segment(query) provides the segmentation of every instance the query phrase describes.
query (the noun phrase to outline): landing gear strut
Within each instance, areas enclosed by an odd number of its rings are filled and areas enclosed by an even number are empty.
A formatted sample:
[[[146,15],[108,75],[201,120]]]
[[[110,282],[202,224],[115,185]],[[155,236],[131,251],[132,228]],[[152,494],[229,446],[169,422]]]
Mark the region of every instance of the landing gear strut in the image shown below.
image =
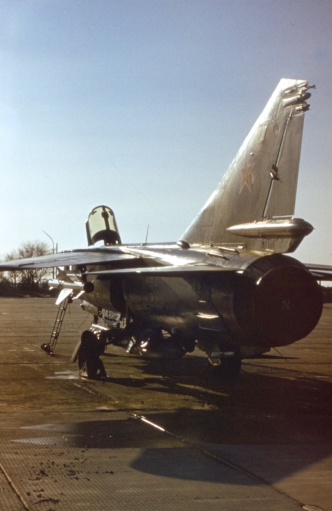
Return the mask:
[[[106,378],[106,372],[102,361],[100,357],[104,352],[106,343],[106,339],[102,336],[98,336],[89,330],[85,330],[82,334],[81,339],[76,346],[71,359],[72,363],[78,361],[78,364],[81,377],[89,379],[95,379]]]

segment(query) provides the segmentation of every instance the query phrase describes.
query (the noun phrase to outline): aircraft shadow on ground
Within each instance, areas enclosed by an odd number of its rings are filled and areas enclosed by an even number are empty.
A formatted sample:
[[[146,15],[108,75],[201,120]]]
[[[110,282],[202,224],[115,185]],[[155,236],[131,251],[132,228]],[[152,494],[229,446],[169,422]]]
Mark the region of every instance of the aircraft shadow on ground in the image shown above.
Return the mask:
[[[142,472],[172,478],[238,484],[240,479],[227,475],[223,459],[247,468],[256,467],[257,472],[264,470],[269,474],[269,482],[276,482],[332,455],[332,384],[288,369],[284,378],[271,374],[242,373],[239,382],[232,386],[223,386],[194,372],[203,362],[197,358],[183,375],[183,367],[173,365],[168,376],[163,379],[150,377],[156,368],[148,364],[141,366],[146,373],[146,379],[114,378],[114,382],[142,388],[143,394],[146,387],[162,396],[166,393],[185,394],[196,399],[196,407],[178,408],[172,412],[146,413],[148,420],[165,429],[165,433],[139,420],[129,419],[109,420],[105,412],[102,420],[45,425],[45,433],[59,446],[87,449],[139,449],[139,454],[131,464],[132,468]],[[208,456],[204,455],[201,448],[218,456],[222,460],[208,463],[215,468],[212,472],[206,465]],[[18,442],[37,443],[41,438],[31,439],[32,427],[28,432],[29,438]],[[258,480],[246,478],[240,484],[259,484]],[[151,383],[159,383],[157,387],[151,389]],[[43,425],[37,428],[39,436]]]
[[[275,370],[271,369],[271,374],[267,373],[268,369],[264,368],[264,374],[257,372],[246,372],[246,364],[238,381],[232,384],[226,385],[206,366],[206,360],[202,357],[191,357],[190,359],[177,361],[167,364],[157,361],[138,366],[141,371],[140,377],[121,377],[109,378],[107,382],[130,387],[135,387],[140,389],[143,400],[145,391],[156,393],[162,396],[171,394],[195,399],[194,409],[188,409],[184,422],[177,419],[171,426],[181,437],[188,427],[192,436],[197,430],[198,407],[213,408],[214,417],[219,417],[217,425],[209,419],[209,430],[205,432],[204,442],[219,443],[279,443],[332,442],[332,383],[292,369],[278,370],[278,376],[275,375]],[[224,421],[222,431],[219,426],[220,421]],[[164,427],[169,428],[167,423]]]
[[[331,410],[316,410],[314,415],[302,416],[298,407],[292,416],[288,405],[284,415],[280,415],[279,403],[276,409],[272,407],[267,411],[260,407],[260,411],[239,406],[226,410],[219,409],[203,410],[184,408],[172,412],[147,414],[147,420],[165,429],[164,433],[139,419],[110,419],[103,414],[104,419],[69,423],[41,424],[24,429],[26,438],[17,441],[28,444],[55,445],[59,448],[95,449],[110,450],[110,467],[112,456],[122,456],[118,449],[139,449],[138,454],[129,466],[141,472],[164,477],[200,481],[234,484],[258,485],[261,481],[237,475],[227,466],[227,462],[257,473],[262,472],[266,475],[269,483],[274,483],[332,455],[331,430]],[[297,388],[288,398],[296,397],[301,390]],[[218,457],[212,461],[208,453]],[[47,443],[47,437],[53,441]]]

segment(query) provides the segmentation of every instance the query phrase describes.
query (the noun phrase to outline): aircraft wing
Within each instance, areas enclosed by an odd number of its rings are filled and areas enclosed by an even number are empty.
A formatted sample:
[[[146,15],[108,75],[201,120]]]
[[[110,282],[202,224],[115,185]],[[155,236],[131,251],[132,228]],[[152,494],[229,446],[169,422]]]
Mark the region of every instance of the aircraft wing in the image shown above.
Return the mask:
[[[127,260],[138,259],[138,256],[129,254],[119,248],[113,248],[111,249],[105,248],[93,249],[80,249],[69,251],[65,251],[60,253],[49,255],[0,263],[0,271],[7,271],[31,269],[51,268],[51,267],[79,265],[111,263],[117,261],[123,261]]]
[[[175,277],[188,276],[191,274],[204,273],[204,274],[228,271],[237,271],[234,267],[229,268],[220,266],[203,263],[194,263],[190,264],[173,266],[163,266],[127,268],[90,271],[87,274],[103,277],[120,276],[131,276],[138,275],[162,277]],[[332,266],[316,264],[305,264],[305,266],[316,280],[321,281],[332,281]]]
[[[332,281],[332,266],[327,265],[313,264],[305,264],[306,267],[317,281]]]
[[[120,276],[131,276],[138,275],[164,277],[179,277],[190,276],[191,274],[204,273],[212,273],[226,271],[230,271],[234,272],[234,268],[227,268],[219,266],[215,266],[206,264],[186,264],[188,265],[170,266],[146,267],[134,268],[116,269],[97,271],[90,271],[86,273],[89,275],[96,275],[101,277]]]

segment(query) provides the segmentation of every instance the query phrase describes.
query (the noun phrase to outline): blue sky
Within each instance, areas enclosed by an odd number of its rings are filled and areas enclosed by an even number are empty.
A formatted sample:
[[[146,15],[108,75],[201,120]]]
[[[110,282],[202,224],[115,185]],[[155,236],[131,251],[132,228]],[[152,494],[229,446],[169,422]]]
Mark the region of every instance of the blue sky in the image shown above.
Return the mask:
[[[149,225],[149,241],[171,241],[179,238],[218,183],[281,77],[304,79],[317,86],[310,100],[311,110],[306,114],[296,211],[296,215],[312,223],[316,229],[295,253],[302,261],[332,264],[332,242],[330,234],[332,191],[331,155],[332,151],[332,1],[278,0],[115,0],[0,0],[0,75],[1,255],[16,248],[24,241],[48,240],[43,229],[58,243],[60,250],[86,246],[85,221],[90,209],[104,203],[114,209],[123,242],[143,242]]]

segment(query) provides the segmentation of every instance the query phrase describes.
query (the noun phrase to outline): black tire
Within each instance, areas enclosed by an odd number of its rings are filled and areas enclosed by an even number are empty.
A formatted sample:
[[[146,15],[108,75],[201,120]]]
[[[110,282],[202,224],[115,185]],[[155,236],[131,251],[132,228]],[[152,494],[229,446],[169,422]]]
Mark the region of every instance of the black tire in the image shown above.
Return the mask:
[[[92,379],[100,377],[106,377],[106,374],[103,363],[100,359],[100,355],[104,353],[106,342],[106,338],[98,338],[94,333],[89,330],[87,330],[82,333],[81,340],[77,343],[71,359],[75,362],[77,360],[81,376],[85,378]]]
[[[106,378],[106,374],[105,369],[103,363],[99,357],[93,357],[95,358],[90,358],[85,361],[80,369],[80,374],[82,378],[91,379],[93,379]]]

